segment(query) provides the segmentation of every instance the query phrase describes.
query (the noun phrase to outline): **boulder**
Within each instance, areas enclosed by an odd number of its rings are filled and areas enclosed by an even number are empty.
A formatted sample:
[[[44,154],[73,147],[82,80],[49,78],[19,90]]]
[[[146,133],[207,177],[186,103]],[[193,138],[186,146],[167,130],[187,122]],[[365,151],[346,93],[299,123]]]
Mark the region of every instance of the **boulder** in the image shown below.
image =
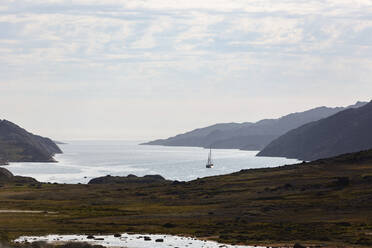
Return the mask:
[[[295,248],[305,248],[307,247],[300,245],[302,244],[297,243],[292,247]]]

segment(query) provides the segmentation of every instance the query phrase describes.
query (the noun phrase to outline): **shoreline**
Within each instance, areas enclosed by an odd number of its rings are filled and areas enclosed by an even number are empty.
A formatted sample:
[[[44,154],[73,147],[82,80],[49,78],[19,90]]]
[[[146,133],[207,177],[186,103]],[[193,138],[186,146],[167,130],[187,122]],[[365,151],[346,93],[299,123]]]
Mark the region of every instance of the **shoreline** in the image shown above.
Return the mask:
[[[285,242],[266,242],[238,243],[222,243],[217,241],[218,237],[214,236],[206,237],[196,237],[179,234],[173,235],[165,233],[152,234],[150,233],[120,233],[120,237],[116,237],[121,239],[127,235],[126,239],[131,236],[136,239],[141,239],[148,236],[153,242],[158,238],[162,238],[165,245],[168,238],[180,238],[181,240],[185,239],[191,241],[196,241],[205,242],[209,241],[218,245],[215,247],[225,247],[260,248],[292,248],[296,245],[301,245],[297,247],[316,248],[363,248],[368,246],[351,245],[347,245],[334,242],[302,242],[296,240],[292,242],[289,241]],[[38,242],[46,242],[53,245],[62,245],[74,242],[79,243],[86,242],[92,245],[103,245],[98,242],[106,243],[105,247],[113,248],[120,247],[124,247],[121,245],[115,246],[109,245],[108,238],[115,237],[116,233],[111,233],[107,234],[89,234],[91,235],[83,234],[51,234],[40,236],[21,236],[12,241],[12,243],[20,243],[22,244]],[[63,240],[65,237],[70,236],[75,238],[68,240]],[[45,238],[50,236],[54,236],[54,240],[48,240]],[[82,238],[91,236],[93,238]],[[167,246],[171,246],[168,243]]]
[[[16,175],[22,175],[34,178],[41,182],[74,183],[86,183],[91,179],[98,177],[109,175],[116,176],[125,176],[131,174],[142,176],[150,174],[158,174],[170,180],[185,181],[190,181],[211,176],[224,175],[237,172],[243,169],[275,167],[279,165],[298,163],[298,160],[289,160],[281,158],[261,158],[255,157],[256,151],[243,151],[235,149],[220,149],[213,154],[215,165],[213,169],[206,169],[205,164],[207,157],[205,149],[201,148],[164,147],[160,146],[142,146],[135,144],[124,142],[110,142],[101,144],[94,142],[71,142],[64,150],[64,154],[57,154],[54,158],[60,162],[56,163],[24,163],[20,162],[10,163],[8,169]],[[116,155],[114,159],[110,159],[111,152],[115,152]],[[97,153],[102,147],[104,148],[101,152]],[[187,168],[193,171],[191,174]],[[125,151],[134,151],[129,153]]]
[[[205,246],[219,248],[217,247],[246,248],[251,248],[255,247],[262,248],[266,248],[266,246],[260,246],[237,244],[220,243],[215,240],[182,235],[159,234],[139,233],[116,233],[114,234],[109,234],[105,235],[101,234],[98,235],[74,234],[67,235],[51,234],[43,236],[22,236],[14,240],[13,242],[18,242],[24,244],[28,242],[32,243],[41,241],[56,245],[66,244],[72,242],[78,242],[76,243],[86,242],[92,245],[101,245],[112,248],[119,247],[136,247],[136,243],[140,242],[144,245],[151,245],[155,242],[158,247],[167,247],[172,246],[185,247],[182,245],[187,244],[186,246],[195,247],[195,246],[200,247]]]
[[[251,169],[220,176],[207,177],[183,183],[138,180],[134,177],[120,178],[109,177],[97,184],[82,185],[76,184],[51,184],[28,182],[11,182],[3,184],[0,191],[0,201],[4,210],[22,210],[59,212],[52,215],[36,213],[0,213],[0,238],[11,240],[23,235],[44,235],[49,233],[167,233],[172,235],[179,234],[233,244],[288,244],[291,240],[306,244],[325,244],[329,246],[336,245],[346,247],[364,247],[372,245],[372,213],[370,209],[372,202],[372,186],[372,169],[371,150],[360,153],[355,156],[349,154],[334,158],[302,164],[303,163],[271,168]]]
[[[191,241],[199,241],[204,242],[209,241],[214,243],[220,247],[246,247],[251,248],[255,247],[260,248],[274,247],[281,248],[293,248],[296,244],[304,247],[311,248],[318,248],[322,247],[331,248],[335,247],[339,248],[356,247],[363,247],[361,246],[347,246],[334,243],[330,244],[321,243],[307,242],[301,243],[297,241],[290,242],[286,242],[266,243],[265,242],[245,244],[239,243],[234,244],[228,243],[221,243],[217,241],[218,237],[214,236],[208,237],[194,237],[181,234],[173,235],[168,234],[164,233],[155,234],[143,233],[121,233],[119,238],[115,232],[110,234],[98,234],[94,235],[78,234],[67,234],[63,235],[59,234],[50,234],[37,237],[40,239],[34,238],[37,236],[23,236],[16,239],[13,242],[25,243],[30,242],[28,243],[39,242],[39,241],[54,245],[61,245],[66,244],[72,242],[86,242],[92,245],[100,245],[98,241],[103,241],[100,243],[106,243],[105,247],[115,248],[118,247],[122,247],[122,245],[114,246],[108,244],[107,239],[111,237],[115,237],[121,239],[121,241],[124,236],[126,240],[131,236],[135,239],[141,239],[145,237],[149,237],[153,241],[158,238],[162,237],[164,244],[171,246],[165,242],[171,238],[180,238],[181,240],[185,239]],[[66,236],[71,236],[71,239],[67,240],[63,240]],[[46,238],[52,236],[55,238],[52,240]],[[89,239],[82,237],[87,237],[89,236],[93,237]]]

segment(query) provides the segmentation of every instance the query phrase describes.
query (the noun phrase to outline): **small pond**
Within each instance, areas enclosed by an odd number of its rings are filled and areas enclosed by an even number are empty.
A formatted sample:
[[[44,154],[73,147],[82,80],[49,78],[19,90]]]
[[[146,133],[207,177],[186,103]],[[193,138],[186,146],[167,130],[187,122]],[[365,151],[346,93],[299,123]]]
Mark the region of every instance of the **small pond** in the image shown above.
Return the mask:
[[[204,241],[189,237],[166,235],[131,234],[124,233],[119,235],[97,235],[93,236],[81,235],[59,235],[37,236],[23,236],[14,241],[19,242],[29,242],[44,241],[50,243],[79,242],[88,242],[88,243],[100,245],[108,247],[142,248],[186,248],[184,247],[191,248],[253,248],[253,246],[226,245],[212,241]]]

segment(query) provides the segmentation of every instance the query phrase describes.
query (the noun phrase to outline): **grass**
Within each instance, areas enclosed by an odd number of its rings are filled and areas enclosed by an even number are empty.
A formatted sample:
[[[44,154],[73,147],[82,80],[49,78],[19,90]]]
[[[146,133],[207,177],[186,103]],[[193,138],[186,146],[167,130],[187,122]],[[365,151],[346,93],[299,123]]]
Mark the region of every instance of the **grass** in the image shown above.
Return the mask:
[[[41,235],[53,233],[66,234],[88,234],[126,232],[135,232],[179,234],[211,238],[222,242],[248,244],[299,243],[338,245],[362,247],[372,246],[372,181],[368,175],[372,175],[372,161],[332,159],[317,162],[267,169],[248,170],[227,175],[204,178],[185,183],[81,185],[47,184],[4,184],[0,189],[0,209],[39,210],[56,213],[0,213],[0,238],[10,240],[22,235]]]

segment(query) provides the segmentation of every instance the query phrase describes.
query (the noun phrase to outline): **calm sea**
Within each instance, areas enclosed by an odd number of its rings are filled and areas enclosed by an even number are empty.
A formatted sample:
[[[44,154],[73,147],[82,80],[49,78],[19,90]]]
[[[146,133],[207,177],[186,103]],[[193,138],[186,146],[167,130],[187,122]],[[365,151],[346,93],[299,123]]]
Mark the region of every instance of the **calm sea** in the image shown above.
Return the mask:
[[[117,176],[125,176],[129,174],[140,176],[152,174],[157,174],[161,175],[167,179],[187,181],[202,177],[225,174],[239,171],[243,169],[268,167],[272,167],[299,162],[297,160],[281,158],[256,157],[257,152],[226,149],[213,150],[212,154],[215,166],[214,168],[210,169],[205,168],[209,150],[201,148],[183,147],[145,146],[138,144],[142,142],[124,141],[71,141],[66,144],[60,146],[64,153],[54,157],[59,163],[13,163],[5,167],[16,175],[29,176],[33,177],[42,182],[75,183],[86,183],[91,179],[96,177],[108,175]]]

